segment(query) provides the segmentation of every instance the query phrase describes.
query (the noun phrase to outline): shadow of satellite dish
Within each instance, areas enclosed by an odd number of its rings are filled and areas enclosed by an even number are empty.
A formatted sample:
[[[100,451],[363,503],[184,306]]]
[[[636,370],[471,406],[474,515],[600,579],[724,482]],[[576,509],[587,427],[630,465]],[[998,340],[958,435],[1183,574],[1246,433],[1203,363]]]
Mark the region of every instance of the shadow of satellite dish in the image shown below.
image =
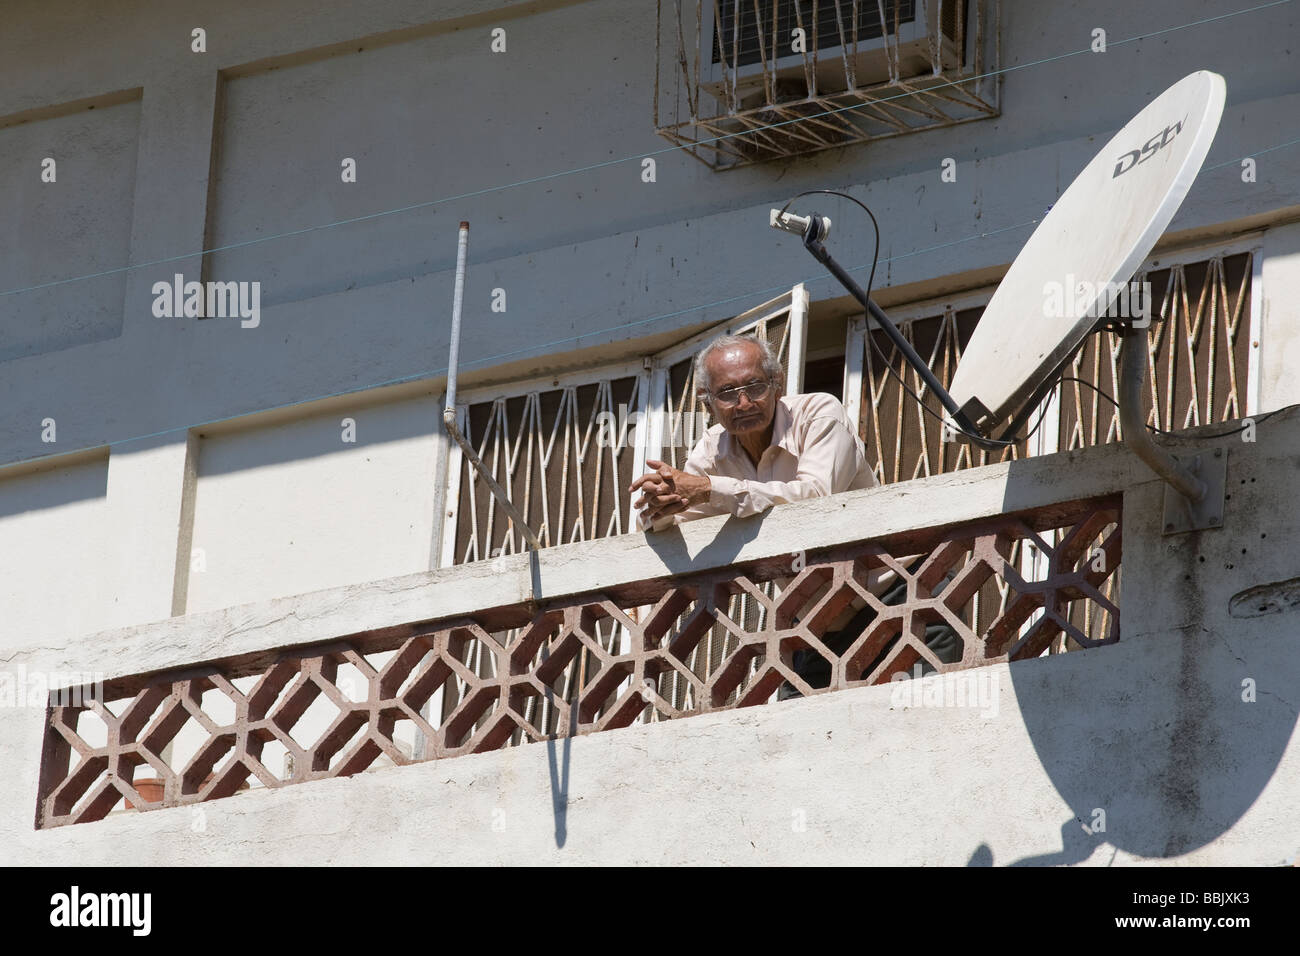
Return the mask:
[[[1004,448],[1048,394],[1076,349],[1105,322],[1120,322],[1124,342],[1119,402],[1125,446],[1149,465],[1165,485],[1143,484],[1125,493],[1125,528],[1147,542],[1177,533],[1195,556],[1207,531],[1222,527],[1227,454],[1173,457],[1150,437],[1140,405],[1148,353],[1141,291],[1129,282],[1173,218],[1205,160],[1222,115],[1226,90],[1222,76],[1201,70],[1181,79],[1144,108],[1105,145],[1048,211],[993,294],[946,391],[853,277],[842,270],[823,246],[831,221],[773,210],[771,225],[788,232],[801,232],[805,246],[867,310],[944,406],[957,438],[991,450]],[[1057,824],[1061,849],[1007,863],[1029,865],[1082,862],[1103,843],[1136,855],[1157,858],[1185,854],[1222,836],[1243,816],[1275,774],[1298,717],[1283,701],[1241,706],[1242,655],[1232,636],[1205,627],[1204,596],[1195,575],[1160,581],[1130,565],[1120,601],[1132,608],[1144,588],[1161,588],[1162,599],[1186,608],[1184,621],[1199,622],[1124,642],[1066,655],[1013,661],[1009,669],[1020,714],[1042,766],[1072,813]],[[1295,673],[1294,653],[1283,653],[1285,642],[1252,642],[1248,654],[1251,673]],[[1025,465],[1010,462],[1003,510],[1017,509]],[[979,844],[970,865],[991,865],[997,848]],[[1092,679],[1102,661],[1110,667],[1103,687]]]
[[[1163,515],[1159,495],[1125,494],[1126,509],[1147,508],[1125,524],[1158,541],[1174,526],[1194,555],[1203,536],[1222,526],[1224,472],[1216,477],[1170,457],[1147,433],[1141,403],[1149,318],[1126,308],[1142,295],[1128,283],[1174,217],[1205,160],[1222,115],[1226,83],[1215,73],[1200,71],[1181,79],[1142,110],[1102,148],[1053,206],[1016,258],[992,298],[952,380],[952,400],[982,434],[1006,421],[1011,435],[1052,387],[1061,370],[1104,316],[1126,322],[1120,401],[1125,443],[1167,482]],[[1021,715],[1043,767],[1075,816],[1060,823],[1062,850],[1017,862],[1036,864],[1082,862],[1103,842],[1139,856],[1158,858],[1185,854],[1222,836],[1250,808],[1275,772],[1294,730],[1296,714],[1265,703],[1243,708],[1239,683],[1242,666],[1227,637],[1198,625],[1136,645],[1120,643],[1050,660],[1013,662],[1010,673]],[[1129,601],[1141,600],[1141,588],[1182,589],[1173,602],[1187,609],[1186,621],[1207,620],[1196,576],[1146,576],[1132,566],[1128,578]],[[1102,688],[1089,678],[1102,662],[1113,665]],[[1009,473],[1005,507],[1017,500],[1015,463]],[[1253,645],[1251,669],[1268,668],[1261,645]],[[1181,494],[1204,490],[1199,508]],[[1183,506],[1180,518],[1168,521],[1174,503]]]
[[[1008,670],[1015,706],[1004,688],[999,720],[1021,720],[1039,763],[1068,809],[1055,825],[1043,824],[1041,851],[1026,859],[998,858],[1000,865],[1063,865],[1086,861],[1104,844],[1143,857],[1159,859],[1183,855],[1218,840],[1238,823],[1273,779],[1296,729],[1297,715],[1291,694],[1268,692],[1269,685],[1294,686],[1300,667],[1279,615],[1268,622],[1227,620],[1228,585],[1207,594],[1177,563],[1144,574],[1140,557],[1118,566],[1127,575],[1120,589],[1120,640],[1116,644],[1042,658],[1012,660]],[[1126,526],[1149,542],[1143,553],[1163,552],[1158,485],[1148,485],[1125,495]],[[1141,605],[1182,608],[1181,619],[1153,628]],[[1191,532],[1181,553],[1195,565],[1198,553],[1216,553],[1200,532]],[[1025,467],[1013,461],[1009,469],[1005,506],[1016,500]],[[1124,614],[1147,617],[1141,634],[1124,633]],[[1248,676],[1263,689],[1247,691],[1242,682]],[[1277,847],[1279,861],[1295,847]]]

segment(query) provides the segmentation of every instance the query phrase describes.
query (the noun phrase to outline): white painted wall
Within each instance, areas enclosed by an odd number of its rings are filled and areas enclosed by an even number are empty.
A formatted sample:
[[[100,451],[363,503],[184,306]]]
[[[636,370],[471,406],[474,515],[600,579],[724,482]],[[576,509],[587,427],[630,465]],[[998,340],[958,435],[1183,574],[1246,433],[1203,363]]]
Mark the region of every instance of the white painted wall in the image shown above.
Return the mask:
[[[0,244],[0,290],[50,283],[69,276],[108,272],[124,265],[130,252],[131,219],[142,103],[137,92],[100,101],[93,111],[83,105],[11,125],[0,112],[0,224]],[[126,276],[119,271],[67,286],[40,289],[0,300],[4,336],[0,340],[0,362],[112,339],[121,334]]]
[[[1294,807],[1300,791],[1294,609],[1283,603],[1267,614],[1231,602],[1245,589],[1300,579],[1300,556],[1286,544],[1300,534],[1288,476],[1300,451],[1300,418],[1293,407],[1260,426],[1259,441],[1203,440],[1190,447],[1227,449],[1229,494],[1222,529],[1172,536],[1160,534],[1162,484],[1122,446],[1106,446],[782,506],[760,520],[703,519],[641,546],[634,535],[548,549],[538,557],[541,593],[556,598],[591,586],[699,570],[852,539],[867,527],[884,533],[1118,491],[1124,492],[1122,638],[1118,646],[966,671],[989,682],[978,707],[937,707],[896,697],[894,687],[868,688],[596,734],[581,738],[240,795],[204,805],[200,832],[192,808],[113,814],[101,822],[37,831],[32,827],[44,707],[19,707],[0,721],[0,773],[11,783],[0,797],[0,845],[12,863],[114,863],[125,845],[148,863],[792,863],[1005,864],[1020,861],[1106,865],[1156,861],[1218,865],[1268,865],[1295,858]],[[119,676],[282,647],[519,600],[530,574],[526,559],[512,555],[495,568],[481,563],[194,615],[80,638],[28,643],[8,656],[7,666],[58,668],[75,661]],[[1105,831],[1085,832],[1099,809],[1105,811]]]
[[[1295,306],[1300,300],[1300,224],[1292,223],[1268,230],[1265,237],[1261,279],[1264,289],[1260,321],[1260,408],[1265,411],[1300,402],[1300,383],[1295,370],[1300,369],[1300,335],[1296,335],[1296,324],[1300,311]]]
[[[465,387],[584,361],[592,349],[626,360],[807,279],[814,304],[842,296],[791,239],[765,229],[768,207],[807,187],[858,185],[881,221],[885,257],[875,285],[885,299],[906,288],[953,286],[1010,262],[1029,230],[998,230],[1038,218],[1107,135],[1191,67],[1222,71],[1229,85],[1222,129],[1204,171],[1171,231],[1228,233],[1245,223],[1294,218],[1300,206],[1300,149],[1261,153],[1257,183],[1242,183],[1234,158],[1296,137],[1280,118],[1298,115],[1290,43],[1300,12],[1284,6],[1124,44],[1117,39],[1222,13],[1212,1],[1144,6],[1141,18],[1117,0],[1059,10],[1022,0],[1002,0],[1002,117],[717,175],[654,135],[650,113],[655,5],[565,0],[527,4],[377,0],[365,7],[278,0],[252,10],[190,2],[108,16],[87,0],[10,3],[0,54],[0,291],[125,266],[131,271],[0,298],[0,376],[7,398],[0,424],[0,482],[8,463],[95,447],[136,455],[141,435],[174,449],[135,478],[121,468],[107,490],[145,562],[130,576],[103,569],[120,618],[78,609],[100,626],[419,569],[427,457],[332,458],[329,429],[306,424],[321,408],[308,404],[271,426],[244,416],[386,382],[417,380],[425,394],[442,387],[457,220],[473,221],[462,355]],[[152,313],[154,281],[207,276],[263,283],[263,321],[157,319]],[[1266,320],[1265,391],[1286,398],[1287,343],[1293,341],[1294,224],[1265,245],[1267,279],[1280,293]],[[192,521],[218,564],[194,579],[166,558],[186,551],[185,475],[173,473],[191,429],[226,421],[249,437],[208,436],[199,457],[225,461],[221,476],[201,477]],[[216,252],[202,261],[186,254],[614,160],[630,161],[382,217]],[[836,246],[851,265],[867,253],[869,224],[851,213],[837,218]],[[1043,56],[1086,47],[1095,26],[1107,28],[1111,49],[1028,67]],[[403,441],[427,445],[438,423],[415,414]],[[323,523],[324,500],[289,489],[349,488]],[[41,443],[39,422],[49,415],[59,422],[59,444]],[[639,157],[656,153],[657,182],[641,182]],[[58,184],[40,182],[40,160],[55,153]],[[341,158],[358,160],[358,182],[341,183]],[[957,182],[939,182],[941,160],[958,159]],[[207,29],[207,53],[191,52],[193,27]],[[507,53],[488,47],[495,27],[507,29]],[[488,309],[495,288],[507,290],[507,313]],[[376,494],[370,478],[387,483],[397,498]],[[19,510],[40,510],[39,492]]]
[[[287,423],[204,437],[199,442],[193,548],[203,552],[193,558],[187,609],[191,613],[429,569],[434,457],[433,428],[441,413],[430,397],[314,415]],[[355,443],[343,442],[345,418],[354,421]]]
[[[101,455],[62,467],[31,469],[0,479],[0,623],[0,647],[11,648],[35,639],[59,639],[100,630],[110,613],[114,595],[104,586],[103,557],[111,547],[105,534],[107,513],[105,491],[108,478],[108,457]]]
[[[1294,404],[1300,257],[1300,148],[1262,151],[1295,138],[1294,43],[1300,12],[1287,5],[1124,44],[1115,41],[1223,13],[1213,0],[1133,6],[1114,0],[1069,7],[1002,0],[1002,117],[719,175],[674,152],[650,128],[654,5],[597,0],[530,3],[304,0],[218,6],[193,0],[110,13],[89,0],[12,0],[0,47],[0,292],[98,272],[110,274],[0,298],[0,659],[31,660],[34,647],[128,672],[219,657],[266,600],[379,580],[372,627],[410,610],[407,575],[428,569],[437,409],[427,396],[444,383],[457,220],[473,221],[463,354],[465,387],[582,363],[592,356],[632,358],[806,280],[815,306],[842,297],[791,239],[766,230],[767,208],[806,187],[856,186],[881,220],[884,257],[875,288],[885,302],[987,280],[1013,258],[1036,220],[1105,139],[1153,96],[1193,68],[1217,69],[1229,83],[1224,119],[1207,165],[1170,231],[1209,237],[1262,226],[1260,409]],[[152,282],[204,276],[263,282],[262,324],[154,318]],[[599,573],[633,579],[697,558],[707,545],[696,529],[655,553],[637,537],[606,545]],[[197,258],[196,251],[623,158],[630,162]],[[172,660],[139,643],[100,658],[104,630],[171,619]],[[522,596],[527,580],[516,570],[438,600],[465,610]],[[25,853],[70,837],[29,834],[33,788],[22,785],[4,812]],[[0,744],[6,769],[31,775],[32,716],[19,715]],[[279,799],[310,817],[356,781],[238,800]],[[851,265],[867,254],[869,226],[853,214],[837,218],[836,241]],[[841,534],[839,514],[804,509],[827,520],[786,531],[782,546]],[[663,732],[708,742],[710,722],[779,721],[766,713],[692,720]],[[1108,29],[1111,50],[1030,65],[1043,57],[1086,47],[1096,26]],[[785,713],[833,713],[852,696],[801,703]],[[999,736],[1000,757],[1028,766],[1021,737]],[[508,774],[538,754],[473,758]],[[404,822],[376,844],[378,857],[410,842]],[[152,827],[171,813],[104,822],[100,829]],[[1020,852],[1043,852],[1051,834],[1009,836]],[[535,792],[502,785],[505,798],[536,812]],[[1258,181],[1242,182],[1237,160],[1259,151]],[[656,151],[658,182],[641,183],[639,157]],[[224,854],[161,840],[150,852]],[[358,420],[358,444],[339,442],[340,418]],[[341,157],[358,159],[358,183],[339,182]],[[506,27],[509,53],[490,53],[489,33]],[[58,184],[40,182],[40,161],[58,159]],[[208,53],[190,52],[190,30],[208,30]],[[939,183],[944,158],[958,159],[958,182]],[[487,309],[494,288],[508,290],[507,313]],[[44,418],[58,421],[58,444],[40,441]],[[415,381],[401,394],[370,392],[371,385]],[[199,636],[209,613],[234,624]],[[204,548],[204,571],[189,570],[191,546]],[[485,807],[466,804],[466,831]],[[555,570],[578,558],[557,550]],[[1042,796],[1044,820],[1061,809]],[[257,413],[293,405],[272,420]],[[1169,656],[1147,663],[1165,674]]]
[[[1115,40],[1223,13],[1212,0],[1144,5],[1140,18],[1118,0],[1062,10],[1024,0],[1003,2],[1004,109],[1000,118],[718,175],[678,152],[657,155],[658,181],[641,184],[639,158],[666,145],[650,128],[654,6],[598,0],[509,5],[463,0],[431,6],[421,0],[379,0],[364,7],[282,0],[250,10],[191,3],[107,19],[90,2],[18,0],[0,42],[0,123],[140,86],[132,204],[87,210],[79,221],[95,255],[72,256],[69,237],[38,226],[68,219],[71,198],[54,201],[36,173],[48,137],[31,132],[60,121],[38,115],[0,129],[8,202],[46,204],[36,226],[5,235],[6,288],[59,275],[143,262],[624,158],[631,162],[216,254],[207,265],[217,276],[264,282],[265,315],[258,330],[231,322],[158,320],[150,312],[152,282],[199,268],[193,257],[128,272],[124,292],[78,284],[62,287],[43,315],[84,314],[88,304],[118,309],[122,335],[102,340],[87,330],[4,364],[15,402],[0,423],[0,463],[46,454],[32,423],[57,413],[67,450],[112,443],[412,375],[437,388],[446,360],[456,221],[474,222],[463,359],[474,375],[504,363],[562,364],[581,348],[634,349],[633,342],[727,318],[806,278],[814,302],[841,295],[797,246],[765,229],[768,207],[807,187],[861,185],[883,226],[881,292],[916,283],[948,282],[1010,262],[1029,229],[999,230],[1038,218],[1107,136],[1153,96],[1192,68],[1216,69],[1228,79],[1228,103],[1209,166],[1296,138],[1282,118],[1298,115],[1290,45],[1299,14],[1287,5],[1122,45]],[[1246,184],[1232,165],[1205,172],[1173,225],[1173,231],[1217,229],[1300,205],[1300,152],[1291,147],[1262,155],[1258,182]],[[837,241],[856,265],[869,249],[869,223],[849,213],[837,223]],[[1109,28],[1111,50],[1027,66],[1042,57],[1085,48],[1096,25]],[[67,187],[85,188],[74,171],[111,165],[104,151],[69,155]],[[359,159],[360,180],[346,190],[337,173],[345,155]],[[188,33],[198,23],[210,33],[208,53],[191,53]],[[490,29],[508,28],[508,53],[490,53]],[[488,312],[490,291],[509,291],[510,312]],[[958,159],[958,182],[939,182],[940,162]],[[113,245],[129,220],[129,249]]]

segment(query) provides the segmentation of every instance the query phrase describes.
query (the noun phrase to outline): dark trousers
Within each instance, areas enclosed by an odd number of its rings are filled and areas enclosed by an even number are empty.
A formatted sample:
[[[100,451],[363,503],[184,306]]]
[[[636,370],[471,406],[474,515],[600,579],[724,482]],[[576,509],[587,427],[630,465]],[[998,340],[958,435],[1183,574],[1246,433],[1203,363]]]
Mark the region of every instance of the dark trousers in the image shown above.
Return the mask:
[[[933,623],[926,626],[924,643],[942,663],[954,663],[962,658],[962,644],[960,638],[947,623]],[[822,643],[837,656],[842,656],[877,616],[869,605],[858,611],[848,624],[836,631],[829,632],[822,637]],[[813,649],[794,651],[792,664],[795,671],[811,688],[824,688],[830,685],[831,663]],[[879,597],[884,605],[901,605],[907,597],[907,581],[900,579]],[[784,682],[778,692],[778,701],[803,696],[788,682]],[[890,651],[901,637],[894,637],[881,651],[876,660],[867,669],[868,673]],[[923,658],[920,662],[922,674],[933,673],[934,667]]]

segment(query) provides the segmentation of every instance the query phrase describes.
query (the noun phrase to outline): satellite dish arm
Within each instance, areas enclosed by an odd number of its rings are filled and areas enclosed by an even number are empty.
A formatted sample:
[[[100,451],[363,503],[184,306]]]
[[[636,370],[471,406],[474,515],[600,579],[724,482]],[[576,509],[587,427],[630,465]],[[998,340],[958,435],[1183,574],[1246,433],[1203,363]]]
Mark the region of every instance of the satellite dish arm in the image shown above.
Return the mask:
[[[1208,485],[1156,443],[1147,429],[1142,410],[1142,394],[1147,362],[1147,335],[1144,331],[1126,327],[1122,337],[1119,411],[1124,443],[1172,488],[1194,505],[1207,499]]]
[[[972,443],[991,450],[1003,450],[1005,442],[983,437],[923,360],[884,312],[875,304],[858,284],[834,259],[821,242],[825,235],[822,218],[814,214],[808,217],[803,236],[803,245],[876,320],[907,361],[917,372],[948,412],[960,435]]]

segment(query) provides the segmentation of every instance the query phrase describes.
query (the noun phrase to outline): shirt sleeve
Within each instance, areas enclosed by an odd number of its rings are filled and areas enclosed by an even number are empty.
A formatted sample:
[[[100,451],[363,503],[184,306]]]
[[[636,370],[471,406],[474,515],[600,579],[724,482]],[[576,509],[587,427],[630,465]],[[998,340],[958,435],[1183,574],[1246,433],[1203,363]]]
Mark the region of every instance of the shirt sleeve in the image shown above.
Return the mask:
[[[764,482],[720,476],[711,476],[712,491],[708,504],[717,510],[709,513],[726,513],[741,517],[757,514],[776,504],[829,495],[849,488],[859,468],[859,451],[857,441],[842,421],[835,416],[824,415],[809,420],[798,460],[797,474],[793,480]]]
[[[649,526],[644,518],[644,511],[636,511],[637,528],[641,531],[660,531],[676,524],[699,518],[729,513],[725,507],[715,504],[712,495],[709,500],[690,507],[680,512],[659,519]],[[705,467],[713,461],[713,456],[708,450],[706,441],[700,440],[681,469],[687,473],[709,478],[712,485],[720,480],[718,476],[709,474]]]

